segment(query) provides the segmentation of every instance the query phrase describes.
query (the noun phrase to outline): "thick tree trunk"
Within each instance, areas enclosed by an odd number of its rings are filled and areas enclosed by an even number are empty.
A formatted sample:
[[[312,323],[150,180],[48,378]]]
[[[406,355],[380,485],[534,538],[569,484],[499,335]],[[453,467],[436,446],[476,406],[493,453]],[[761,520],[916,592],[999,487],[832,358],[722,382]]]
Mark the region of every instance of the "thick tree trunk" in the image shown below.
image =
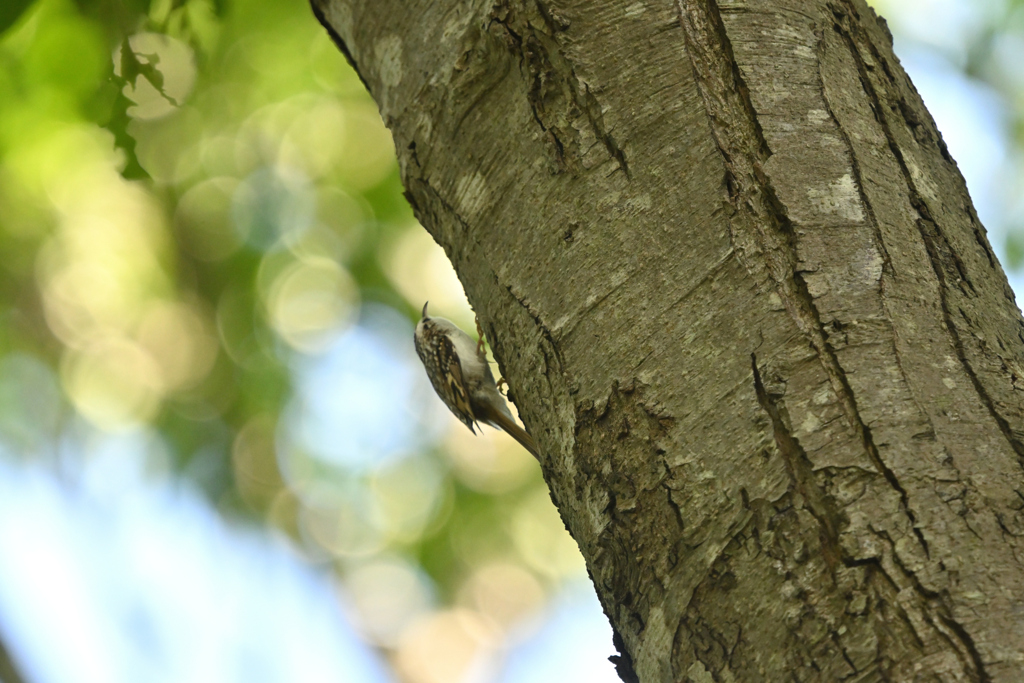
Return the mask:
[[[886,27],[861,0],[372,0],[313,0],[313,8],[369,86],[395,139],[407,191],[419,218],[449,254],[482,321],[527,426],[539,441],[551,494],[584,555],[621,650],[620,673],[644,681],[1024,681],[1024,392],[1024,340],[1021,316],[958,173],[929,115],[895,57]]]

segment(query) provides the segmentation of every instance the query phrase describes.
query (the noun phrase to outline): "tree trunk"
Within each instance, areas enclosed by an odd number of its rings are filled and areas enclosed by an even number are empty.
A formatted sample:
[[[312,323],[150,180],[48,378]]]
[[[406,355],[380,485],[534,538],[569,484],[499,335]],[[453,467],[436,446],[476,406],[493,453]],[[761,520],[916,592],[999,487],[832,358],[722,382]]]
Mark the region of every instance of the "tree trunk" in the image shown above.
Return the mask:
[[[7,683],[23,683],[24,680],[16,667],[11,655],[2,638],[0,638],[0,682]]]
[[[936,126],[894,55],[889,31],[862,0],[372,0],[313,0],[314,10],[364,79],[394,136],[408,197],[422,223],[447,251],[479,316],[529,431],[537,437],[552,497],[583,553],[620,647],[619,670],[626,681],[1024,681],[1024,322]]]

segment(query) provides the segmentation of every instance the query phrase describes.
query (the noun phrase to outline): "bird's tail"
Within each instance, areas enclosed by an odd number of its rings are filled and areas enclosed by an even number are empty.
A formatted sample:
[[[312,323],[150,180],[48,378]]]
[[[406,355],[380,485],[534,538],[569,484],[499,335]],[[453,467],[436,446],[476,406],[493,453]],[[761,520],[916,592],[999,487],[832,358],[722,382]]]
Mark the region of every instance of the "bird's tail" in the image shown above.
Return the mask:
[[[538,448],[536,443],[532,436],[527,433],[523,428],[519,426],[511,416],[505,412],[491,409],[486,417],[486,421],[494,426],[498,427],[511,436],[537,459],[540,460]]]

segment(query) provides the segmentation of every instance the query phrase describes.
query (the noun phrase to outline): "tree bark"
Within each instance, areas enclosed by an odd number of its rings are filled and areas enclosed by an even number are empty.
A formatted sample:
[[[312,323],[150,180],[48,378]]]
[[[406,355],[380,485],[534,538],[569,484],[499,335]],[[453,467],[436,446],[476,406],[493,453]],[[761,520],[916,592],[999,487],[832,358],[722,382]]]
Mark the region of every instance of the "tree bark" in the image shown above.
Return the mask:
[[[4,641],[0,637],[0,682],[5,683],[24,683],[24,679],[16,666]]]
[[[448,253],[482,322],[528,430],[537,438],[553,499],[583,554],[620,648],[619,670],[626,681],[1024,681],[1024,323],[955,165],[922,101],[893,54],[891,35],[863,0],[379,0],[313,0],[313,9],[364,79],[394,137],[405,185],[417,217]]]

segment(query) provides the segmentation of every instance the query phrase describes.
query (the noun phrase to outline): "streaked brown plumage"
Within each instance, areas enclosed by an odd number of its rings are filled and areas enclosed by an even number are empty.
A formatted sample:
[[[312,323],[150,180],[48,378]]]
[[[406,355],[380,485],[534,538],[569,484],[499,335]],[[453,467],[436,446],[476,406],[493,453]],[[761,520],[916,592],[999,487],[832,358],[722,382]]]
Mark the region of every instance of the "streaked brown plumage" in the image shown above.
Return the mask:
[[[476,422],[482,422],[503,430],[515,439],[535,457],[539,458],[536,442],[525,430],[516,423],[497,387],[489,366],[479,344],[448,319],[428,316],[426,303],[423,308],[421,321],[417,325],[414,337],[415,347],[435,391],[450,410],[474,433]]]

